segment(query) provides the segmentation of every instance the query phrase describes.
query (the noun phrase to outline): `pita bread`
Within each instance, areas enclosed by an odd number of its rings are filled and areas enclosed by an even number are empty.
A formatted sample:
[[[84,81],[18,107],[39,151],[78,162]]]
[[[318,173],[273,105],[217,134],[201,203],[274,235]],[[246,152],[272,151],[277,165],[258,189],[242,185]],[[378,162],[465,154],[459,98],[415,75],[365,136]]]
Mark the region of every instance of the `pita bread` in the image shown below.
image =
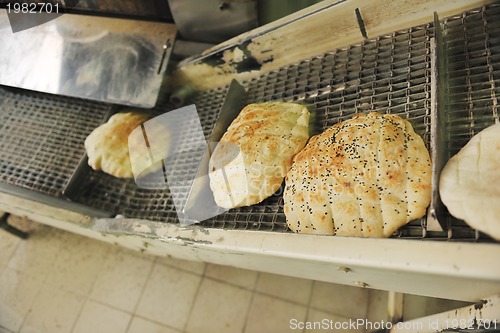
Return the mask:
[[[88,157],[88,164],[95,170],[100,170],[113,176],[120,178],[133,178],[134,176],[130,160],[128,137],[133,130],[149,119],[147,113],[133,112],[116,113],[104,124],[95,129],[85,140],[85,147]]]
[[[500,124],[496,124],[485,129],[476,135],[454,156],[449,160],[443,169],[440,178],[439,188],[441,199],[453,216],[463,220],[472,227],[489,235],[499,241],[500,238]]]
[[[290,168],[293,156],[304,147],[308,139],[309,113],[306,107],[299,104],[280,102],[267,102],[247,105],[229,127],[216,147],[209,162],[209,171],[210,185],[217,205],[224,208],[232,208],[256,204],[275,193],[280,187],[286,173]]]
[[[382,115],[374,112],[367,115],[361,114],[355,115],[352,119],[336,124],[318,135],[312,137],[306,147],[294,157],[294,162],[286,177],[286,184],[284,192],[284,210],[289,228],[298,233],[367,237],[389,237],[399,228],[408,222],[422,217],[425,213],[431,197],[431,170],[430,157],[421,137],[415,133],[410,123],[396,115]]]

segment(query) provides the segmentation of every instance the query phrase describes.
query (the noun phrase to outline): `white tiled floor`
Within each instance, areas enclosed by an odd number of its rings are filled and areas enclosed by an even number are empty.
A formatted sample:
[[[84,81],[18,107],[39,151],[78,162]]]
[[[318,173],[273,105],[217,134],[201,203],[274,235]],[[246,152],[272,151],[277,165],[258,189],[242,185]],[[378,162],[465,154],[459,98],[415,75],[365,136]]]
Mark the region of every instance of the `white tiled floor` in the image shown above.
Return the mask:
[[[294,318],[301,322],[312,316],[340,320],[366,315],[369,291],[356,288],[340,287],[336,285],[216,265],[166,258],[155,257],[125,249],[39,224],[28,240],[21,240],[0,229],[0,333],[21,332],[67,333],[162,332],[216,333],[251,332],[290,332],[289,321]],[[346,307],[345,299],[353,299],[354,303]]]
[[[384,316],[386,293],[369,290],[209,264],[147,255],[38,224],[28,240],[21,240],[0,229],[0,333],[100,333],[179,333],[288,332],[307,331],[290,328],[290,320],[295,319],[299,322],[329,319],[336,321],[361,318],[382,319],[375,316]]]

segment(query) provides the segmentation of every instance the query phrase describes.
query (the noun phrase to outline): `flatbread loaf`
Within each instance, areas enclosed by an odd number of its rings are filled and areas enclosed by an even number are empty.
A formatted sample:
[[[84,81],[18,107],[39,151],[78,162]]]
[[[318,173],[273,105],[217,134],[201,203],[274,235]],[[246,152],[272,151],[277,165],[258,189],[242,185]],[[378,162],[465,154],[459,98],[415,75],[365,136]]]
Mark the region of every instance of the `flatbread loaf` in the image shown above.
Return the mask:
[[[421,137],[416,134],[409,122],[396,115],[373,113],[367,115],[358,114],[351,119],[334,125],[322,133],[311,138],[306,147],[295,156],[292,167],[286,176],[286,185],[284,191],[284,209],[288,226],[296,233],[367,237],[389,237],[399,228],[408,222],[422,217],[425,213],[431,197],[431,170],[430,157]]]
[[[149,119],[148,114],[137,112],[124,112],[115,114],[105,123],[95,129],[85,140],[85,147],[88,157],[88,164],[95,170],[100,170],[113,176],[120,178],[133,178],[134,176],[130,160],[128,138],[132,131]]]
[[[277,102],[267,102],[247,105],[230,125],[213,152],[209,164],[209,171],[210,185],[217,205],[224,208],[232,208],[256,204],[275,193],[280,187],[286,173],[290,168],[293,156],[303,148],[308,140],[309,112],[305,106],[293,103]]]
[[[449,160],[443,169],[440,178],[439,188],[441,199],[448,209],[451,215],[463,220],[471,226],[489,235],[499,241],[500,238],[500,124],[496,124],[485,129],[476,135],[454,156]]]

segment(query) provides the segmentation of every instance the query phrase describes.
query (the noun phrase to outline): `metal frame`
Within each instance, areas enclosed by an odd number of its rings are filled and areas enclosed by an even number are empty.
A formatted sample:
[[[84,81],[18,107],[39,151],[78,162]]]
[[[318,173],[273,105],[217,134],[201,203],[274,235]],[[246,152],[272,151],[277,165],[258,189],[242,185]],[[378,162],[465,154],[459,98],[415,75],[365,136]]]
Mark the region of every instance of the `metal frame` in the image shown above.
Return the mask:
[[[448,332],[500,332],[500,296],[495,295],[484,299],[473,305],[433,315],[420,318],[413,320],[395,323],[391,328],[385,331],[392,333],[425,333]]]
[[[500,269],[497,244],[452,242],[422,242],[413,240],[348,238],[256,231],[208,229],[197,226],[182,228],[175,224],[133,219],[96,219],[77,213],[0,192],[0,210],[27,217],[35,221],[90,237],[155,255],[164,256],[169,255],[184,259],[208,262],[273,273],[355,286],[435,297],[477,302],[495,294],[500,294]]]

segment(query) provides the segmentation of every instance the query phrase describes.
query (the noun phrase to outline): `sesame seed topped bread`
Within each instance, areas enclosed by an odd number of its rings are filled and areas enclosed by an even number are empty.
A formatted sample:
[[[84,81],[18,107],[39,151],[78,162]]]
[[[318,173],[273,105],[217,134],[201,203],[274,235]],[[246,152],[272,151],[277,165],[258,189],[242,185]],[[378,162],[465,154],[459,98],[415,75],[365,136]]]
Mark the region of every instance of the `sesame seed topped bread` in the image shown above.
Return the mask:
[[[149,119],[149,117],[146,113],[134,112],[124,112],[115,114],[105,123],[95,129],[85,140],[85,147],[88,157],[88,164],[95,170],[100,170],[113,176],[120,178],[133,178],[134,176],[130,160],[128,138],[131,132],[136,128]]]
[[[421,137],[416,134],[409,122],[396,115],[373,113],[367,114],[357,114],[351,119],[334,125],[318,135],[312,137],[306,147],[295,156],[292,167],[286,176],[286,185],[284,191],[284,211],[290,229],[298,233],[366,237],[389,237],[400,227],[411,221],[422,217],[425,213],[431,197],[431,170],[430,157]]]
[[[477,134],[454,156],[449,160],[441,172],[439,187],[441,199],[448,209],[451,215],[461,219],[471,226],[489,235],[499,241],[500,239],[500,124],[496,124],[485,129]]]
[[[213,152],[209,164],[209,171],[210,185],[217,205],[224,208],[232,208],[256,204],[275,193],[280,187],[286,173],[290,168],[293,156],[303,148],[308,140],[309,112],[305,106],[293,103],[277,102],[266,102],[247,105],[230,125]]]

